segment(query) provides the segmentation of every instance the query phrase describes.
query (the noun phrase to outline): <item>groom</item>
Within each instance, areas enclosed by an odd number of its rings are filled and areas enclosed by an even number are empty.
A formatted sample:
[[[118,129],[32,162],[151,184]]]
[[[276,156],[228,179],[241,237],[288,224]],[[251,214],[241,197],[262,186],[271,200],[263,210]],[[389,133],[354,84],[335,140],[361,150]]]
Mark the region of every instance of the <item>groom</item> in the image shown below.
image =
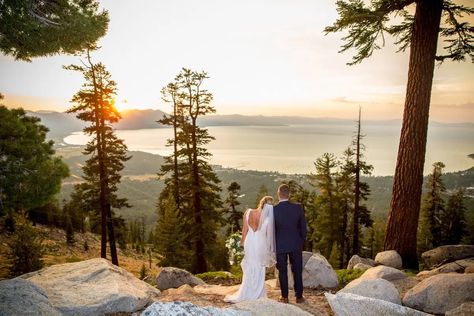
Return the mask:
[[[279,272],[279,279],[281,291],[281,296],[279,302],[288,303],[288,281],[287,262],[289,257],[294,280],[294,287],[297,303],[301,303],[305,301],[303,296],[302,265],[302,255],[303,245],[306,237],[307,229],[303,209],[301,205],[289,202],[290,192],[288,184],[281,184],[278,189],[279,203],[274,208],[275,233],[276,245],[276,253],[277,261],[276,266]]]

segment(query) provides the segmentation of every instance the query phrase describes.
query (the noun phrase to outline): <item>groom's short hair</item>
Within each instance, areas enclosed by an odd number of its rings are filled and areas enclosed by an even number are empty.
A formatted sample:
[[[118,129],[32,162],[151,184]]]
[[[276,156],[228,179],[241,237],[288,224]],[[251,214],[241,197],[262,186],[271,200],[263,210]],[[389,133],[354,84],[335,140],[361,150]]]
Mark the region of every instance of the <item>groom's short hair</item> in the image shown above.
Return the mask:
[[[284,198],[289,198],[290,193],[290,189],[288,185],[286,184],[281,184],[278,188],[278,192],[279,196],[280,196]]]

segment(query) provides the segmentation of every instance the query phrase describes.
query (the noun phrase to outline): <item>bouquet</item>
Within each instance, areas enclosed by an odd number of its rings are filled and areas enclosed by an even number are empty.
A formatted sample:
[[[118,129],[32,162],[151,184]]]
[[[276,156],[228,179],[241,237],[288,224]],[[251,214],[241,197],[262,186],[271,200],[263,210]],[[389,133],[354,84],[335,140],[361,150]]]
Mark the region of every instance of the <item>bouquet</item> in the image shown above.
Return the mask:
[[[231,234],[227,240],[226,241],[225,245],[228,250],[229,254],[229,261],[230,265],[239,264],[243,258],[244,254],[243,247],[239,244],[242,238],[241,233],[237,232],[232,234]]]

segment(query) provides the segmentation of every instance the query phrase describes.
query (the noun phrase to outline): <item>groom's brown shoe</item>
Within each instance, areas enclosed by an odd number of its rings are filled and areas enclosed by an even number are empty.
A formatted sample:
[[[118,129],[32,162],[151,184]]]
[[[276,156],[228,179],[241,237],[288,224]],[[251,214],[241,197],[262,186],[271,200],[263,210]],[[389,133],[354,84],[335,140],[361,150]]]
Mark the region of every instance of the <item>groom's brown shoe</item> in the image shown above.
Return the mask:
[[[296,303],[304,303],[306,300],[303,296],[302,297],[296,298]]]
[[[281,295],[278,301],[279,301],[279,302],[288,304],[289,302],[288,298],[287,297],[283,297]]]

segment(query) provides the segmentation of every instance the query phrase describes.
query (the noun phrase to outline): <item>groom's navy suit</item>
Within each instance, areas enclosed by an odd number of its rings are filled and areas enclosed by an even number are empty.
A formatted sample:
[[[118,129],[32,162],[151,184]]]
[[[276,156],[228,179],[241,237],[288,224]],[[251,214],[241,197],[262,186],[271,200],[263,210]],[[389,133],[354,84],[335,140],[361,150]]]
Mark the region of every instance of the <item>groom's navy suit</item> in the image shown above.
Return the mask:
[[[287,201],[284,201],[277,204],[274,208],[275,234],[277,259],[277,268],[279,272],[279,277],[281,292],[283,297],[288,298],[287,258],[289,257],[294,279],[294,286],[296,297],[298,298],[302,297],[303,290],[302,273],[302,254],[303,246],[306,236],[307,228],[303,209],[301,205],[292,203]]]

